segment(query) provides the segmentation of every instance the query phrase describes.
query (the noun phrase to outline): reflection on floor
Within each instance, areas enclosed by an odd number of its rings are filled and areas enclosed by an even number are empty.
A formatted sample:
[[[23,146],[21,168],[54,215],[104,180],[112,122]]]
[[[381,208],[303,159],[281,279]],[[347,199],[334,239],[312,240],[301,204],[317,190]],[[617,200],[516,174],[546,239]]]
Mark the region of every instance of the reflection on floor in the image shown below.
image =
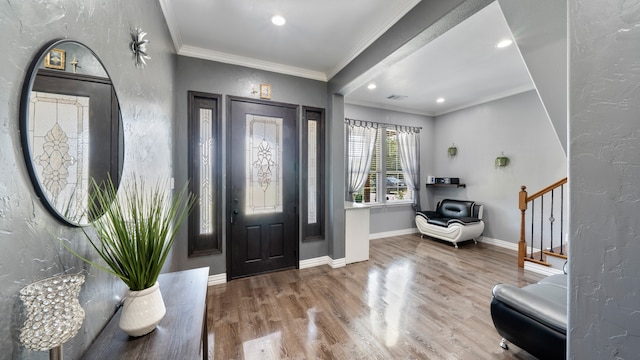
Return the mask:
[[[300,270],[290,270],[248,278],[210,287],[208,298],[209,350],[211,359],[503,359],[534,359],[514,345],[506,352],[498,346],[500,339],[491,321],[489,305],[493,285],[500,282],[521,286],[538,281],[542,276],[517,269],[515,252],[483,244],[465,243],[457,250],[449,244],[420,238],[417,234],[371,241],[370,260],[337,269],[324,266]]]

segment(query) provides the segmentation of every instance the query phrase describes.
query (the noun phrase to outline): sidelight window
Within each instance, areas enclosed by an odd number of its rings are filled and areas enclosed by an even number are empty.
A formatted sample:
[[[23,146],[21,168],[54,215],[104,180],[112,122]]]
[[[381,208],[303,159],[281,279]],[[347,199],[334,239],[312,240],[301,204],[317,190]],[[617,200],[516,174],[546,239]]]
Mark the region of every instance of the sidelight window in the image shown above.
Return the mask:
[[[221,128],[220,95],[209,94],[189,91],[188,96],[189,109],[188,120],[188,140],[189,144],[188,165],[190,191],[196,196],[197,200],[189,217],[188,257],[221,253],[221,165]]]
[[[325,149],[324,140],[324,109],[308,108],[303,108],[304,116],[303,126],[302,157],[302,166],[303,185],[302,198],[303,212],[301,217],[303,224],[303,240],[308,240],[323,239],[324,233],[324,153]]]

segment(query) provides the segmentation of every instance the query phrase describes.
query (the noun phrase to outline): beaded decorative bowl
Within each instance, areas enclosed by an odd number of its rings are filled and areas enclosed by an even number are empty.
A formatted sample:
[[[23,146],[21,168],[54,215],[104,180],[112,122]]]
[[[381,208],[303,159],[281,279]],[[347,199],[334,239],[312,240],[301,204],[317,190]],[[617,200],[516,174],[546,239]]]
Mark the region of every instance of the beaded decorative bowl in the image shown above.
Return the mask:
[[[19,293],[27,311],[27,316],[19,337],[20,342],[28,349],[35,351],[45,351],[61,345],[76,335],[84,320],[85,314],[78,300],[81,287],[84,282],[84,275],[79,274],[55,276],[28,285],[21,289]]]

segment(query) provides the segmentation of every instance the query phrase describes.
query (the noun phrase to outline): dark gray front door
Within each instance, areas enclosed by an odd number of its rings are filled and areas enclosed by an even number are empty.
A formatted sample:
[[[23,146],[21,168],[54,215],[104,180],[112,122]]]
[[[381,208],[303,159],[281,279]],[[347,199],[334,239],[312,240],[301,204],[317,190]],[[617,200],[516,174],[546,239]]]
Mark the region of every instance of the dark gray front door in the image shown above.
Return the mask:
[[[228,275],[230,279],[283,269],[296,267],[298,260],[297,167],[297,121],[298,107],[294,105],[274,103],[242,98],[230,97],[228,104],[228,115],[229,128],[227,166],[227,209],[229,209],[227,242],[228,256]]]

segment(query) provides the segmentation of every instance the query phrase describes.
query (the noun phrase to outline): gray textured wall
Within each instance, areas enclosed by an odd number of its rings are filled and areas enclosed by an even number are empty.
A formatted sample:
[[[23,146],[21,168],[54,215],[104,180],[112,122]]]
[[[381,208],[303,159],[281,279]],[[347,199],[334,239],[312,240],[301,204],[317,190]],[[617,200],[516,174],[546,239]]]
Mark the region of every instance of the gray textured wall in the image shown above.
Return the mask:
[[[557,137],[565,153],[567,146],[567,35],[567,2],[555,0],[497,0],[511,31],[512,35],[530,74],[549,118]]]
[[[175,96],[176,104],[176,183],[184,183],[187,179],[187,151],[188,147],[187,124],[187,92],[191,90],[225,95],[222,102],[223,130],[223,159],[225,159],[226,149],[226,95],[240,96],[250,98],[258,98],[258,94],[251,94],[252,88],[258,89],[261,82],[272,85],[272,101],[322,108],[327,108],[327,84],[323,82],[238,66],[181,56],[177,56],[177,80]],[[187,231],[186,227],[181,230],[174,250],[178,256],[180,268],[193,268],[203,266],[210,266],[210,274],[226,273],[226,250],[221,254],[191,258],[187,258]],[[327,255],[327,238],[323,241],[300,242],[300,260]],[[226,181],[226,160],[223,160],[223,183]],[[226,223],[226,211],[223,211],[223,223]],[[223,245],[227,239],[223,236]],[[223,205],[226,200],[223,194]]]
[[[345,104],[345,117],[355,119],[400,125],[422,127],[420,134],[420,142],[421,150],[420,163],[421,161],[420,189],[421,203],[424,209],[428,203],[428,192],[425,185],[427,173],[433,169],[433,156],[432,152],[435,135],[434,130],[434,122],[431,117],[368,107],[349,104]],[[373,207],[370,211],[370,234],[415,228],[414,216],[416,211],[409,205],[391,205],[387,206]]]
[[[47,212],[36,197],[22,157],[19,133],[18,113],[21,89],[29,63],[44,44],[55,38],[67,38],[80,41],[96,52],[111,76],[121,105],[125,132],[126,157],[124,167],[125,177],[134,172],[151,179],[172,177],[173,73],[174,61],[172,44],[158,2],[152,0],[132,1],[67,0],[21,1],[8,0],[0,3],[0,47],[5,58],[0,70],[0,208],[0,344],[0,357],[19,359],[48,359],[47,352],[31,352],[20,346],[17,337],[25,314],[18,293],[19,289],[31,282],[57,274],[82,272],[88,277],[81,293],[81,302],[86,312],[85,322],[78,335],[65,346],[66,358],[78,358],[115,310],[115,306],[125,289],[125,284],[111,276],[86,266],[77,260],[52,239],[53,235],[65,238],[73,248],[92,259],[96,259],[79,229],[61,225]],[[135,68],[129,48],[130,28],[141,27],[149,33],[151,59],[148,67],[143,70]]]
[[[640,5],[635,1],[604,0],[596,2],[571,0],[569,13],[570,41],[570,69],[569,184],[571,197],[569,262],[570,266],[569,335],[568,347],[571,359],[637,359],[640,353],[640,201],[640,87],[640,30]]]
[[[517,243],[519,239],[520,213],[518,209],[518,196],[521,184],[527,186],[528,191],[532,194],[567,176],[566,158],[536,92],[533,90],[436,117],[435,126],[434,175],[460,177],[461,181],[467,184],[467,188],[435,189],[431,190],[436,201],[449,197],[471,199],[484,204],[485,229],[483,235],[492,238]],[[504,168],[496,168],[493,161],[503,152],[510,160],[510,164]],[[449,157],[446,151],[454,142],[458,149],[457,157]]]

